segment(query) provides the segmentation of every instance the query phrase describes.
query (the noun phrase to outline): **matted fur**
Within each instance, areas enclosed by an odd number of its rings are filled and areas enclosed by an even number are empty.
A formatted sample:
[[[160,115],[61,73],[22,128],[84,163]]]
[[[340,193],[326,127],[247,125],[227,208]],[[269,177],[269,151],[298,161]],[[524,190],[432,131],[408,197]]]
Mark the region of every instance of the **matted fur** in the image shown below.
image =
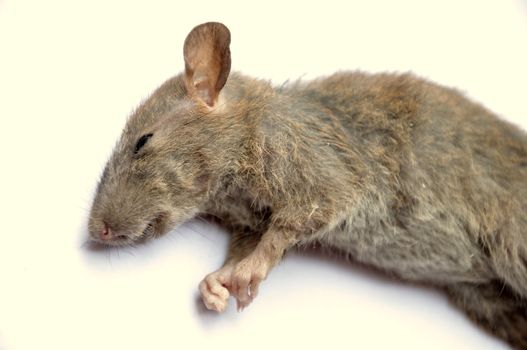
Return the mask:
[[[102,240],[109,244],[129,244],[167,231],[197,214],[207,214],[219,220],[234,233],[225,267],[206,277],[200,286],[207,307],[220,311],[225,309],[230,294],[236,298],[240,307],[245,307],[255,297],[259,283],[290,247],[314,242],[343,251],[362,263],[371,265],[408,280],[430,283],[446,289],[455,303],[479,324],[517,348],[527,348],[527,134],[454,90],[442,87],[409,74],[368,74],[360,72],[342,72],[312,81],[287,84],[280,87],[236,73],[230,74],[223,89],[214,90],[215,80],[207,86],[208,101],[200,100],[199,94],[187,93],[188,86],[199,88],[188,71],[164,82],[131,116],[101,179],[93,205],[89,226],[92,237],[97,241],[105,226],[110,227],[116,240]],[[154,134],[136,155],[134,149],[139,138],[148,133]],[[222,74],[214,66],[214,77]],[[213,45],[202,52],[214,50]]]

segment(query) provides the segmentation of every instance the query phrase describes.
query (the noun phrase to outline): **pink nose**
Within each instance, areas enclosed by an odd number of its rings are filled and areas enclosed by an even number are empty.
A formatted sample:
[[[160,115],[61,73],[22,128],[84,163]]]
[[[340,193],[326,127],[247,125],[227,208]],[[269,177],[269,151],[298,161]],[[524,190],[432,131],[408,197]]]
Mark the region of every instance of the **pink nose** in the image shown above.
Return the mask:
[[[110,227],[109,227],[107,223],[104,223],[104,226],[102,230],[100,231],[99,236],[101,240],[110,240],[112,237],[112,231]]]

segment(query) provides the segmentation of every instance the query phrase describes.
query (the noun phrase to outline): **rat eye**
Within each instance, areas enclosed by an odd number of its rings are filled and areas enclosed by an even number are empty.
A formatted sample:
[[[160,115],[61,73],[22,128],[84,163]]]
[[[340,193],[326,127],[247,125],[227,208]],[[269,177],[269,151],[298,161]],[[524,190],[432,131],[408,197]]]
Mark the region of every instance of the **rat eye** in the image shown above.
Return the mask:
[[[134,150],[134,154],[137,154],[139,151],[148,141],[153,135],[152,133],[148,133],[150,134],[146,134],[140,137],[135,146]]]

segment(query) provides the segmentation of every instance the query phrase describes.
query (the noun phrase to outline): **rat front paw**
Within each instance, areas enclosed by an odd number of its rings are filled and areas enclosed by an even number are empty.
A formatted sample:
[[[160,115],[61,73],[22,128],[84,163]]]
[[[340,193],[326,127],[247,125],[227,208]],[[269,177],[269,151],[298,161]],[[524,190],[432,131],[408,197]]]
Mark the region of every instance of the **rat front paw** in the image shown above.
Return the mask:
[[[239,262],[234,269],[231,281],[231,288],[230,288],[232,295],[236,298],[238,311],[242,310],[250,304],[257,295],[260,283],[266,278],[269,270],[268,265],[263,261],[254,257],[249,257]]]
[[[206,276],[199,285],[199,289],[204,303],[207,309],[218,312],[223,312],[226,308],[228,304],[228,299],[230,295],[229,291],[226,286],[228,285],[232,272],[232,267],[223,267],[223,268]]]

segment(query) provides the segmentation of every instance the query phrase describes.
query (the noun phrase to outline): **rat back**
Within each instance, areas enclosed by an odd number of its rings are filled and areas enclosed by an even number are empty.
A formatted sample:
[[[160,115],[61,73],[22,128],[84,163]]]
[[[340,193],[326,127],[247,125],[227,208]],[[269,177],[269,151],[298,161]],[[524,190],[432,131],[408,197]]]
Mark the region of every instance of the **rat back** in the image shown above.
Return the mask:
[[[351,210],[341,214],[324,234],[318,236],[319,241],[358,260],[407,279],[441,286],[446,289],[453,303],[463,309],[472,320],[518,349],[527,349],[527,168],[527,135],[516,127],[502,120],[481,106],[467,99],[455,90],[444,88],[409,75],[370,75],[359,73],[339,73],[331,77],[296,86],[287,93],[323,106],[340,121],[354,147],[358,146],[368,169],[362,176],[367,184],[367,191]]]
[[[444,88],[407,74],[402,75],[350,73],[340,73],[329,77],[294,86],[284,93],[324,106],[328,113],[337,117],[350,139],[366,158],[370,190],[351,213],[344,213],[332,233],[325,235],[323,241],[332,246],[350,253],[354,258],[394,272],[406,278],[444,283],[455,281],[486,281],[495,277],[495,272],[517,290],[527,296],[527,231],[527,135],[514,126],[498,118],[483,107],[470,101],[455,90]]]

